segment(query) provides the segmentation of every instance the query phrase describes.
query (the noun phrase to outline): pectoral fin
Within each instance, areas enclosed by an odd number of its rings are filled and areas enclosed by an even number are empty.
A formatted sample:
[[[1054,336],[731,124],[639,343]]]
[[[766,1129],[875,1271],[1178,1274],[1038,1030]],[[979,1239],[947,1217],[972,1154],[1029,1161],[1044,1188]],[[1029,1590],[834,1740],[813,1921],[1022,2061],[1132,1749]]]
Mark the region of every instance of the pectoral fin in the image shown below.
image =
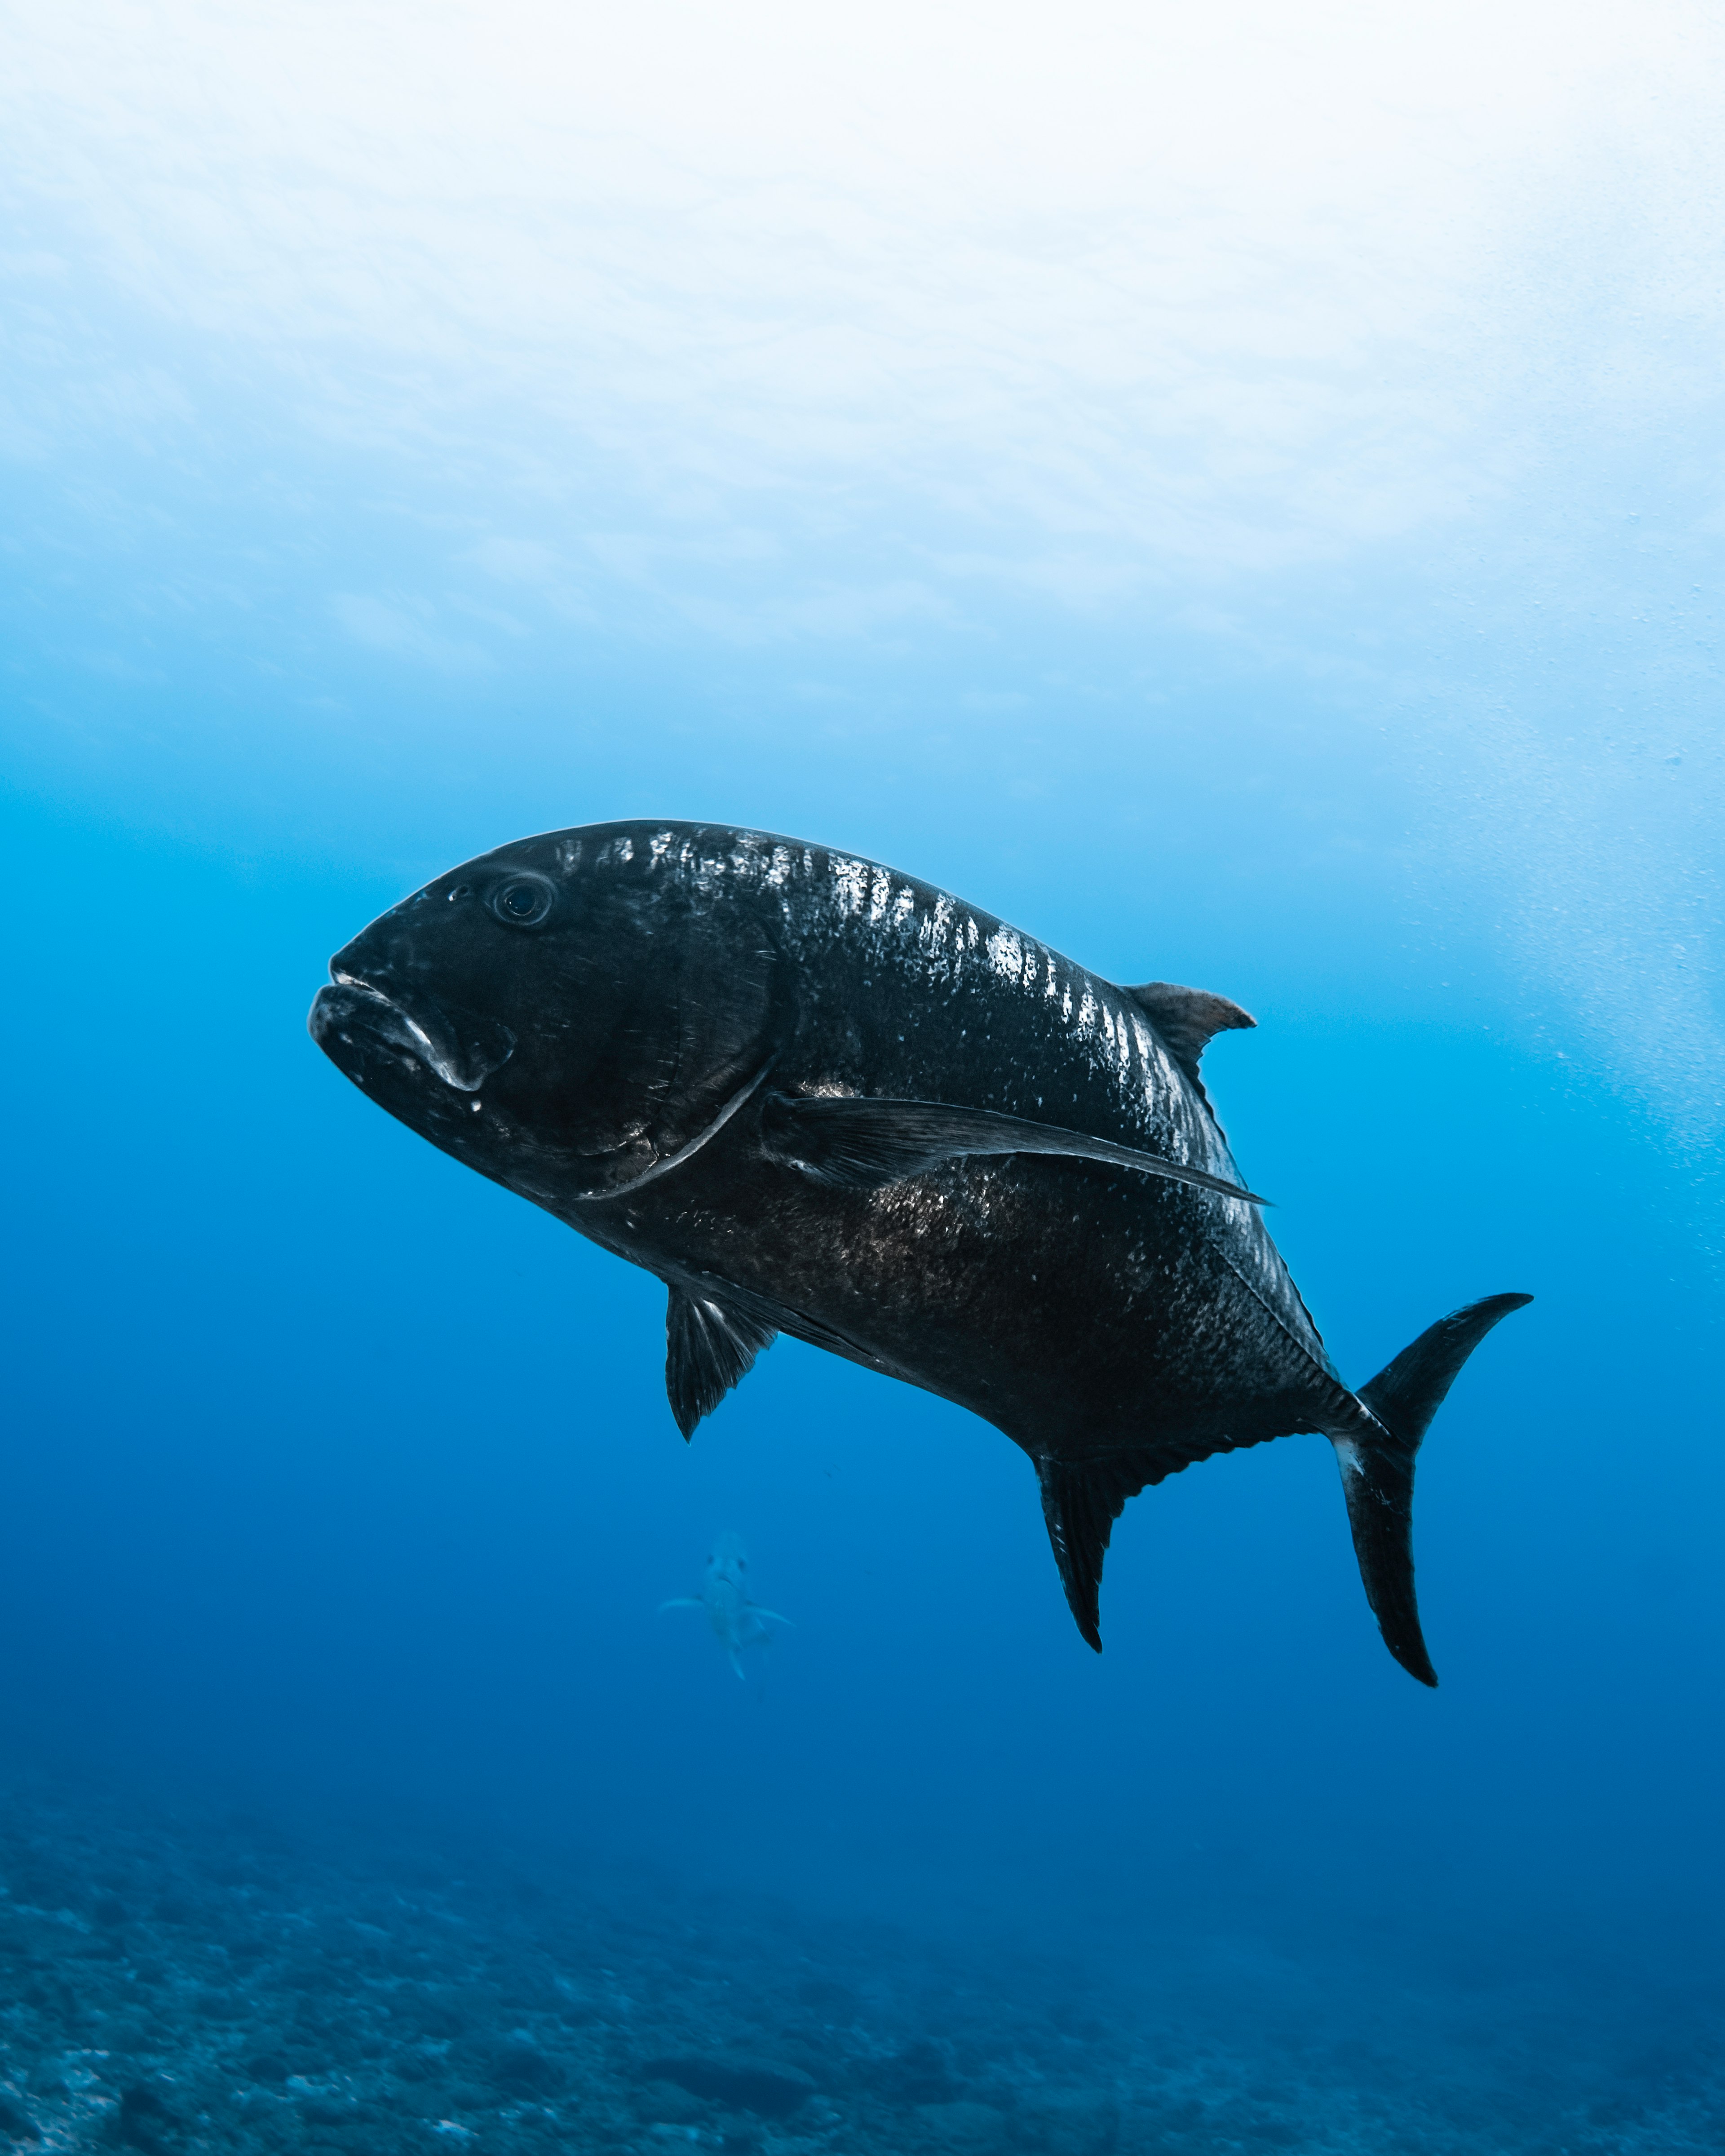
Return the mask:
[[[714,1295],[693,1293],[679,1285],[670,1287],[666,1320],[667,1340],[666,1388],[672,1414],[686,1440],[701,1421],[749,1371],[757,1354],[773,1343],[777,1332],[753,1314]]]
[[[1260,1206],[1270,1202],[1239,1185],[1142,1149],[996,1111],[916,1101],[773,1094],[764,1102],[762,1132],[772,1157],[834,1187],[868,1190],[916,1176],[947,1160],[968,1156],[1037,1154],[1085,1159],[1178,1182]]]

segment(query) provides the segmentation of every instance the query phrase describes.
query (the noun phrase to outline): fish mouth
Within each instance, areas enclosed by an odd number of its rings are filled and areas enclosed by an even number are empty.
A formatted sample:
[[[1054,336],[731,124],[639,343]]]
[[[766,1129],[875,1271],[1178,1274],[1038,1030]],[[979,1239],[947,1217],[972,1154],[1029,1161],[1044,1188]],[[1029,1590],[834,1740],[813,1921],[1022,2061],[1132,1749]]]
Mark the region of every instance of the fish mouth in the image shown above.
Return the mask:
[[[465,1094],[474,1094],[514,1053],[517,1037],[505,1025],[415,994],[411,1004],[355,976],[337,971],[331,984],[320,990],[311,1007],[307,1026],[315,1041],[342,1068],[368,1047],[382,1046],[405,1051],[449,1086]]]

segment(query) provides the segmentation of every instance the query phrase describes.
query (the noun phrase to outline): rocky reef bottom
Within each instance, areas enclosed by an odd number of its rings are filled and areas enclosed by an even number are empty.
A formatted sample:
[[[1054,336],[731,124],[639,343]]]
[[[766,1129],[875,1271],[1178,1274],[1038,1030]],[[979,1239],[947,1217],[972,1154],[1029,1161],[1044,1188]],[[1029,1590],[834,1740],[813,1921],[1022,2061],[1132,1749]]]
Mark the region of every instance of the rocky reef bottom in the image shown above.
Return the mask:
[[[0,2148],[237,2156],[542,2156],[555,2151],[662,2152],[693,2147],[778,2156],[1213,2156],[1213,2152],[1384,2152],[1385,2156],[1634,2156],[1725,2148],[1725,2058],[1697,2019],[1677,2035],[1662,2015],[1589,2023],[1555,1994],[1505,1995],[1482,1984],[1391,2004],[1358,1982],[1234,1950],[1155,1977],[1106,1982],[1059,1960],[954,1945],[656,1882],[556,1879],[542,1867],[296,1835],[252,1819],[201,1820],[29,1789],[0,1802]]]

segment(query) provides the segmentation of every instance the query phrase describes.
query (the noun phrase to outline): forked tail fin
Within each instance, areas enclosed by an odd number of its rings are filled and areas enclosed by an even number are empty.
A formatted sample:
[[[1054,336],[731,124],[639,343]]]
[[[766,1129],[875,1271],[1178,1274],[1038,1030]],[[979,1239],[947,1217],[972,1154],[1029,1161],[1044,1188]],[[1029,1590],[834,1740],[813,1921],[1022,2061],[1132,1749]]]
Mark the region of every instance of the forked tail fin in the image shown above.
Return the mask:
[[[1429,1327],[1356,1395],[1374,1419],[1332,1435],[1342,1476],[1354,1546],[1368,1599],[1391,1654],[1414,1677],[1433,1687],[1438,1682],[1423,1640],[1415,1599],[1411,1542],[1411,1509],[1416,1454],[1432,1418],[1471,1352],[1500,1319],[1532,1301],[1529,1295],[1512,1293],[1489,1297],[1457,1310]]]

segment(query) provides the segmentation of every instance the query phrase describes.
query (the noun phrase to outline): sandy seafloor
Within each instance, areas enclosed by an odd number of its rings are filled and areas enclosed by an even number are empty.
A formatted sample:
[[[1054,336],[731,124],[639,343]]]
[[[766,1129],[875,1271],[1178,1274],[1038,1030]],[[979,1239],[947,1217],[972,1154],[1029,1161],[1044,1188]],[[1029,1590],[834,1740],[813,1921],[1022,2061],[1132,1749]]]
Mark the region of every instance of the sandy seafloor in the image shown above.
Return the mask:
[[[1725,2147],[1725,2051],[1676,1973],[1663,2004],[1638,1980],[1635,2015],[1581,2006],[1557,1979],[1496,1984],[1483,1971],[1416,1995],[1331,1966],[1222,1942],[1183,1956],[1147,1944],[1143,1969],[1106,1981],[1075,1961],[942,1943],[877,1923],[816,1917],[762,1900],[697,1893],[644,1877],[557,1877],[544,1861],[296,1832],[253,1816],[206,1816],[37,1786],[7,1792],[0,1815],[0,2147],[429,2156],[429,2152],[655,2151],[693,2146],[795,2156],[809,2152],[1046,2151],[1051,2156],[1225,2151],[1715,2152]]]

